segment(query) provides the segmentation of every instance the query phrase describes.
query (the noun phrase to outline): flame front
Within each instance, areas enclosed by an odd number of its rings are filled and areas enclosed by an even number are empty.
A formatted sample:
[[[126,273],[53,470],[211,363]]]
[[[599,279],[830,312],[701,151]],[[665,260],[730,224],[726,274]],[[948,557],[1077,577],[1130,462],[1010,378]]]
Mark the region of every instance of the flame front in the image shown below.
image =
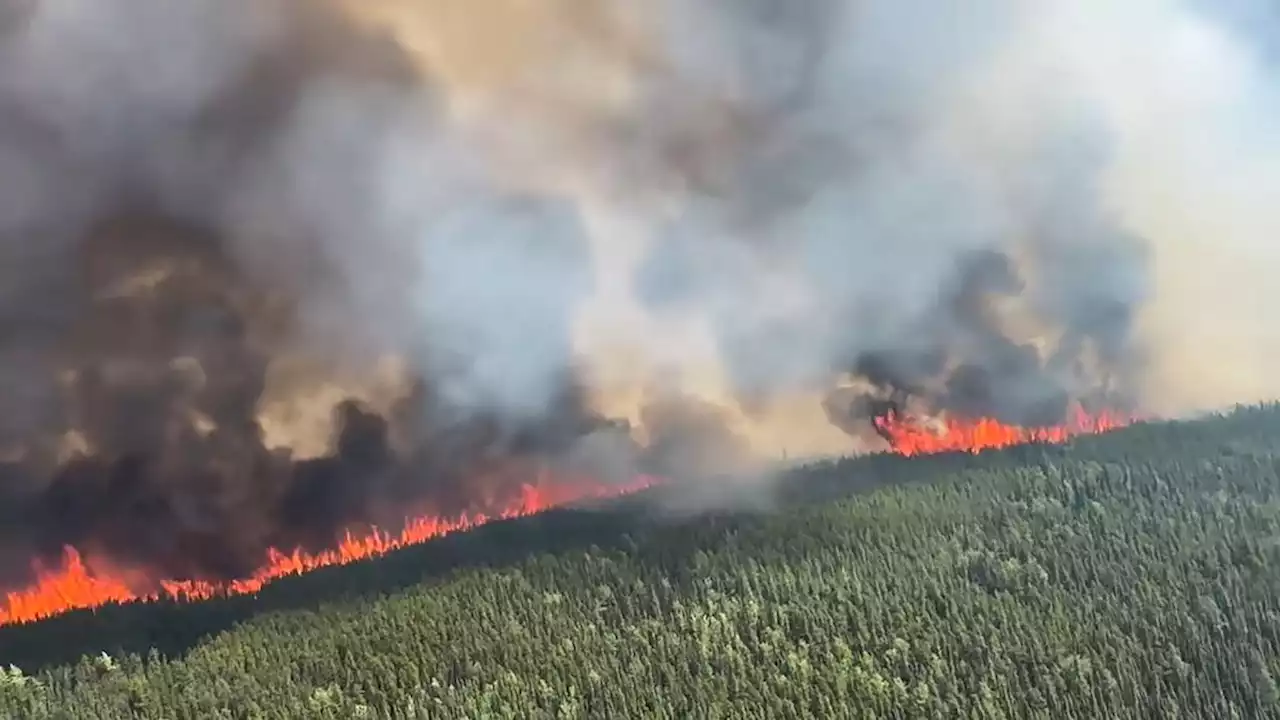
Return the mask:
[[[8,593],[0,612],[0,625],[29,623],[76,610],[119,603],[156,601],[165,598],[184,602],[255,593],[276,579],[334,565],[342,565],[380,556],[454,532],[470,529],[494,519],[523,517],[585,499],[616,497],[657,485],[658,479],[642,475],[630,483],[619,485],[585,482],[524,484],[519,499],[487,513],[472,513],[453,518],[423,516],[410,520],[399,533],[388,533],[375,528],[364,534],[348,533],[336,548],[315,554],[298,549],[291,552],[270,551],[268,562],[251,577],[228,583],[196,581],[161,581],[158,591],[147,593],[134,591],[119,573],[95,572],[76,549],[67,547],[59,569],[36,568],[36,582],[24,589]],[[1071,421],[1061,426],[1039,429],[1019,428],[988,419],[972,421],[948,419],[935,428],[904,418],[880,418],[876,423],[889,441],[893,451],[906,456],[958,451],[973,452],[1035,442],[1058,443],[1077,435],[1106,432],[1124,426],[1128,421],[1123,417],[1105,413],[1093,417],[1077,409]]]
[[[61,565],[57,570],[36,567],[37,580],[27,588],[7,593],[6,600],[0,611],[0,625],[29,623],[76,610],[120,603],[157,601],[163,598],[189,602],[233,595],[251,594],[277,579],[329,566],[342,565],[387,554],[401,548],[481,525],[493,520],[526,516],[587,499],[602,499],[636,492],[654,484],[654,478],[642,476],[627,484],[611,485],[581,482],[523,485],[519,499],[490,513],[471,513],[452,518],[425,516],[410,520],[399,533],[391,534],[375,528],[360,536],[348,532],[336,548],[315,554],[298,549],[288,553],[271,549],[268,562],[251,577],[227,583],[196,581],[161,581],[157,592],[137,593],[119,576],[93,571],[77,549],[66,547]]]
[[[1076,408],[1068,422],[1058,426],[1043,428],[1025,428],[1004,424],[992,419],[967,420],[945,419],[936,427],[892,417],[876,419],[876,426],[887,438],[895,452],[908,456],[949,452],[974,452],[1031,443],[1062,443],[1077,435],[1103,433],[1125,426],[1131,421],[1120,415],[1105,412],[1093,416]]]

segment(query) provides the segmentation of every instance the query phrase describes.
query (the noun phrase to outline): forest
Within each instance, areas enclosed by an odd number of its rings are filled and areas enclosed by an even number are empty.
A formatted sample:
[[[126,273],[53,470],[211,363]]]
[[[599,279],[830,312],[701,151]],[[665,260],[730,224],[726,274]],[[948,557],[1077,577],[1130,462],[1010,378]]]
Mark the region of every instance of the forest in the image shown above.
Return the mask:
[[[809,465],[774,480],[767,501],[675,514],[680,488],[659,488],[597,508],[558,511],[482,526],[370,561],[284,579],[256,594],[196,603],[129,604],[75,612],[42,622],[0,628],[0,717],[28,720],[358,718],[1093,718],[1280,718],[1280,408],[1265,405],[1192,421],[1137,424],[1117,432],[975,454],[955,453],[911,458],[881,455]]]

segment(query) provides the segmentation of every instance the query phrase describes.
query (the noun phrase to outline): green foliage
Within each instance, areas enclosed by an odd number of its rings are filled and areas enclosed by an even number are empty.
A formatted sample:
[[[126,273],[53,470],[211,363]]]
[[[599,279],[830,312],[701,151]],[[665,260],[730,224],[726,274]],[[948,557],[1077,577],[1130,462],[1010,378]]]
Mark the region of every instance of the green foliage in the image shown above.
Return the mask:
[[[910,460],[882,457],[823,464],[780,479],[777,511],[673,520],[607,511],[558,514],[408,551],[382,561],[282,583],[260,601],[277,609],[227,626],[228,613],[249,600],[111,611],[5,631],[0,648],[0,716],[25,719],[524,718],[1241,718],[1280,717],[1280,410],[1255,408],[1188,424],[1147,425],[1062,446]],[[38,662],[38,649],[91,636],[124,649],[119,639],[143,631],[163,652],[84,652],[78,663]],[[205,634],[174,646],[142,611]],[[439,561],[441,551],[476,553],[475,567]]]

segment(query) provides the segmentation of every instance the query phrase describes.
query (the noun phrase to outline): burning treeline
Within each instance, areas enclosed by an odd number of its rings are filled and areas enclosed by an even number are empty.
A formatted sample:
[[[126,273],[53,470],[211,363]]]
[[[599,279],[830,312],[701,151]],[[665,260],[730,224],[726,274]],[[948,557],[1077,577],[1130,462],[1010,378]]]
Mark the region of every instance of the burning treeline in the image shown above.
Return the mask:
[[[34,558],[56,564],[65,547],[152,578],[223,580],[252,575],[273,548],[327,548],[347,530],[419,516],[490,512],[517,502],[528,483],[629,485],[642,472],[677,478],[749,471],[768,458],[884,448],[894,437],[883,419],[908,416],[938,428],[980,418],[1033,427],[1060,425],[1079,412],[1150,410],[1151,379],[1177,375],[1149,295],[1183,265],[1165,265],[1132,181],[1131,206],[1116,210],[1114,159],[1100,149],[1114,132],[1090,97],[1082,112],[1006,67],[1022,46],[997,20],[1034,31],[1053,24],[1012,0],[941,28],[918,18],[913,3],[641,3],[627,12],[611,3],[285,0],[36,0],[0,17],[0,430],[5,584],[25,582]],[[1246,382],[1231,388],[1239,401],[1262,389]]]

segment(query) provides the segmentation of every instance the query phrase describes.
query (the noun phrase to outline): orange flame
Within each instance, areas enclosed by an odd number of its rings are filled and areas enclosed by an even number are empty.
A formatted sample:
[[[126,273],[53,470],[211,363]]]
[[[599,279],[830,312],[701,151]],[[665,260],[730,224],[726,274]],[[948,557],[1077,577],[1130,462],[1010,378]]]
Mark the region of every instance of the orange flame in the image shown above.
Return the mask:
[[[568,483],[522,486],[519,499],[492,514],[474,513],[452,518],[426,516],[410,520],[399,533],[393,534],[374,528],[366,534],[356,536],[348,532],[336,548],[315,554],[298,549],[288,553],[273,549],[268,552],[268,562],[251,577],[227,583],[199,581],[161,581],[159,591],[138,593],[117,574],[95,572],[76,549],[67,546],[59,568],[53,570],[36,566],[36,581],[25,589],[9,592],[0,606],[0,625],[29,623],[76,610],[120,603],[156,601],[166,597],[178,601],[197,601],[223,596],[253,594],[274,580],[328,566],[341,565],[384,555],[404,547],[422,543],[449,533],[469,529],[493,520],[526,516],[582,500],[607,498],[636,492],[654,484],[654,478],[642,476],[628,484]]]
[[[962,420],[947,418],[941,428],[931,428],[904,418],[890,417],[877,419],[876,424],[888,438],[894,451],[905,456],[951,452],[976,452],[1032,443],[1062,443],[1077,435],[1102,433],[1121,428],[1130,423],[1130,419],[1112,413],[1088,414],[1077,407],[1068,422],[1058,426],[1043,428],[1026,428],[1004,424],[992,419]]]
[[[469,529],[495,519],[522,517],[584,499],[613,497],[638,491],[656,484],[657,479],[643,476],[628,484],[570,483],[524,485],[519,499],[491,514],[474,513],[454,518],[427,516],[410,520],[400,532],[392,535],[375,528],[363,535],[348,533],[335,549],[313,554],[299,549],[288,553],[271,549],[267,563],[251,577],[224,584],[199,581],[162,581],[154,592],[137,592],[123,579],[125,573],[95,572],[76,549],[68,547],[57,570],[36,566],[36,580],[27,588],[7,593],[0,607],[0,625],[29,623],[76,610],[121,603],[155,601],[164,598],[180,601],[197,601],[222,596],[252,594],[274,580],[328,566],[341,565],[379,556],[453,532]],[[1095,417],[1078,410],[1071,422],[1055,428],[1025,429],[986,419],[974,421],[947,420],[941,432],[900,418],[881,419],[876,422],[889,438],[894,451],[906,456],[953,451],[975,452],[1030,442],[1062,442],[1075,435],[1105,432],[1126,425],[1126,419],[1106,413]]]

